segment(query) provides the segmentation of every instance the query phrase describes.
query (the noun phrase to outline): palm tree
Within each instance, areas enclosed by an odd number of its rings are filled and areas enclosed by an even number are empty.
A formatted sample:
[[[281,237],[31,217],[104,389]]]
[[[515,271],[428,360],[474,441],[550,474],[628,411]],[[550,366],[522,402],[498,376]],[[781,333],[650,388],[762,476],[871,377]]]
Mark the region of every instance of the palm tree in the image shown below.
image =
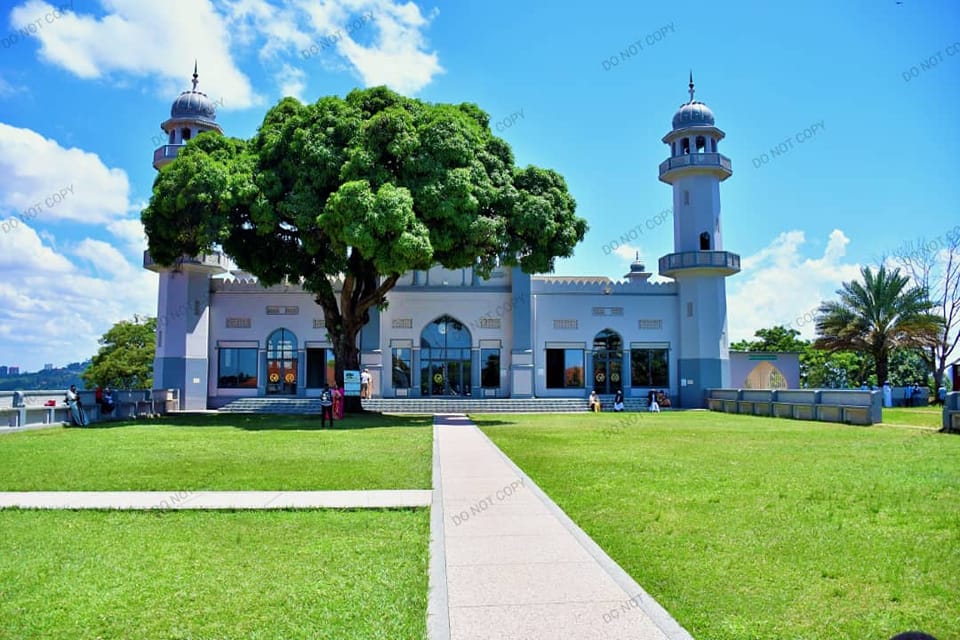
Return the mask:
[[[840,300],[824,302],[820,305],[816,320],[817,338],[813,346],[830,351],[857,351],[872,355],[876,366],[877,382],[881,384],[888,379],[888,359],[892,349],[928,347],[935,342],[943,326],[943,319],[930,311],[933,307],[928,298],[926,290],[921,287],[908,287],[910,280],[908,276],[901,276],[899,268],[887,273],[885,266],[880,266],[875,274],[869,267],[861,268],[862,281],[844,282],[837,292]]]

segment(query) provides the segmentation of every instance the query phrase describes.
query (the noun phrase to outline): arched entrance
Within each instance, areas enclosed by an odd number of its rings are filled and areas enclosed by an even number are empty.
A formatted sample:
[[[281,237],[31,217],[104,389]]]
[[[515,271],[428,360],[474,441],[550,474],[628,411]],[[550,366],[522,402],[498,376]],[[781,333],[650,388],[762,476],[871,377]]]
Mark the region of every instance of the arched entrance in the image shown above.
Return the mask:
[[[610,329],[604,329],[595,336],[593,343],[593,388],[602,394],[610,394],[623,387],[623,345],[621,336],[616,332]]]
[[[459,321],[448,315],[443,315],[427,325],[421,333],[420,365],[421,369],[421,396],[470,396],[472,386],[471,335],[468,329]]]
[[[748,375],[745,381],[744,387],[748,389],[786,389],[788,385],[785,377],[780,370],[769,362],[764,361],[759,363]]]
[[[279,329],[271,333],[267,341],[267,375],[266,394],[271,395],[295,395],[297,391],[297,369],[298,363],[297,338],[291,331],[284,329]]]

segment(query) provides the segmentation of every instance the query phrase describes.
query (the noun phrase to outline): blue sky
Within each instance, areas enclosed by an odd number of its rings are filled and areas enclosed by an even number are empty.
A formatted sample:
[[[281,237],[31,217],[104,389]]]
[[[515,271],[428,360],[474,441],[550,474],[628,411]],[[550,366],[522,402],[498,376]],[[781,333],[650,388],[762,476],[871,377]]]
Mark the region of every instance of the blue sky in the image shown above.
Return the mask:
[[[557,263],[558,274],[623,276],[636,251],[653,271],[658,257],[673,250],[670,220],[612,252],[609,243],[671,206],[671,190],[656,177],[668,148],[660,142],[678,105],[687,100],[687,73],[693,69],[698,98],[709,105],[726,137],[719,149],[733,161],[734,175],[721,186],[725,248],[743,255],[743,273],[728,279],[729,323],[733,340],[775,323],[790,324],[812,337],[812,326],[801,318],[866,265],[912,241],[941,237],[960,222],[956,203],[960,200],[960,6],[954,1],[753,2],[605,3],[348,0],[74,0],[62,10],[42,1],[5,2],[0,10],[0,224],[0,363],[32,369],[84,359],[96,352],[98,337],[119,319],[156,312],[156,276],[140,268],[144,238],[138,215],[150,195],[153,180],[152,153],[174,97],[188,87],[194,59],[199,60],[200,88],[221,105],[217,118],[229,135],[249,137],[278,98],[291,94],[305,101],[384,83],[404,93],[435,102],[475,102],[490,114],[495,131],[513,146],[518,163],[551,167],[564,175],[591,230],[573,258]],[[797,134],[818,123],[815,136],[798,143]],[[341,35],[332,46],[319,46],[338,30]]]

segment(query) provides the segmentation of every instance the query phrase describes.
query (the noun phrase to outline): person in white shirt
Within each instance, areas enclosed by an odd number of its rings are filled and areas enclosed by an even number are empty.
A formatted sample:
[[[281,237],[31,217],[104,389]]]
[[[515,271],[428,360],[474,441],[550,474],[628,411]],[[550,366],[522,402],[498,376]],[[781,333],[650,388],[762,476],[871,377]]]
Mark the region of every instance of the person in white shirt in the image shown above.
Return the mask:
[[[368,369],[364,368],[360,375],[361,397],[363,399],[368,399],[372,398],[372,392],[371,385],[372,377]]]

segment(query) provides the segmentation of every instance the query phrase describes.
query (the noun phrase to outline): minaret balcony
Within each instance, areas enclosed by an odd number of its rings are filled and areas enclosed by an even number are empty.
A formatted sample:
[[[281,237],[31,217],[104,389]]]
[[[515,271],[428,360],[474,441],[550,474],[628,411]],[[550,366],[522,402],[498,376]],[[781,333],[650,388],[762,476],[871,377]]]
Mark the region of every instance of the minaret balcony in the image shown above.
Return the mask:
[[[185,145],[183,144],[167,144],[156,149],[154,153],[153,167],[158,170],[163,166],[167,164],[175,158],[176,158],[179,152]]]
[[[662,182],[671,183],[675,179],[689,173],[702,173],[706,170],[715,173],[721,181],[732,175],[732,164],[729,158],[719,153],[693,153],[670,158],[659,165],[659,178]]]
[[[704,271],[705,270],[727,276],[740,272],[741,257],[737,254],[725,251],[687,251],[665,255],[659,259],[659,271],[662,276],[673,277],[680,273],[696,270]]]
[[[162,272],[183,270],[202,271],[213,274],[220,274],[225,273],[231,268],[229,259],[225,254],[216,251],[208,254],[202,254],[198,256],[184,256],[174,265],[170,267],[165,267],[155,262],[147,249],[143,255],[143,268],[159,273]]]

